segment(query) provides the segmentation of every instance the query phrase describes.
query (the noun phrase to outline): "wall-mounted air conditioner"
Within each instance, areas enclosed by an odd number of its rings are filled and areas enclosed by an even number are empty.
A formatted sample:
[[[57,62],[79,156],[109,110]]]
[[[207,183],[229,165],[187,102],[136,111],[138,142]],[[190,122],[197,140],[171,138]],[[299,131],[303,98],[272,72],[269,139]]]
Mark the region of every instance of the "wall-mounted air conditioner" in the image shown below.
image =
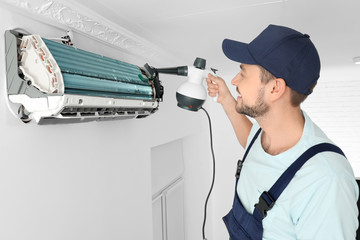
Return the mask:
[[[11,104],[16,105],[18,117],[26,123],[33,119],[39,124],[81,122],[87,121],[138,118],[146,117],[158,110],[159,103],[162,99],[163,89],[158,77],[149,76],[144,69],[137,66],[79,49],[66,44],[46,39],[36,35],[23,34],[16,31],[10,30],[5,32],[6,58],[7,82],[7,94]]]

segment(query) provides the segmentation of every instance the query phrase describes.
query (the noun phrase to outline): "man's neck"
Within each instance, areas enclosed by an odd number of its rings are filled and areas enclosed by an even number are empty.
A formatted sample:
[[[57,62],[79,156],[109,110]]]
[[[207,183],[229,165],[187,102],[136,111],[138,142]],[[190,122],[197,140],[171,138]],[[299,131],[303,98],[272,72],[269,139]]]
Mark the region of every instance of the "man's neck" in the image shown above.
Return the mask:
[[[305,120],[301,111],[300,107],[287,109],[285,111],[282,109],[279,111],[274,110],[269,112],[263,117],[256,119],[263,130],[261,141],[264,151],[271,155],[277,155],[289,149],[295,145],[300,139],[302,135],[304,127]]]

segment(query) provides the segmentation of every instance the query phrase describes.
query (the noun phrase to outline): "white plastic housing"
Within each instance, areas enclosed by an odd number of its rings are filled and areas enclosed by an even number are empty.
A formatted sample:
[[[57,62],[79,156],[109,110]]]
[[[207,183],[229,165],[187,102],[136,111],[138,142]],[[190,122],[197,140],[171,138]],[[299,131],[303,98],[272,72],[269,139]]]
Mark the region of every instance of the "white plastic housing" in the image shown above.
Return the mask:
[[[205,87],[202,85],[203,81],[206,77],[208,71],[206,70],[199,69],[189,65],[188,70],[188,76],[189,80],[182,84],[181,84],[177,90],[177,92],[183,95],[194,98],[202,100],[205,100],[207,97],[207,93]]]
[[[123,99],[96,97],[91,96],[71,95],[68,94],[49,96],[41,98],[31,98],[23,94],[16,95],[9,95],[9,99],[14,103],[21,103],[29,113],[29,119],[34,119],[38,124],[42,118],[73,119],[78,119],[79,121],[83,121],[87,119],[122,118],[134,118],[140,115],[149,115],[152,110],[158,106],[158,102],[150,102],[128,99]],[[116,111],[109,115],[104,115],[100,112],[107,111],[113,111],[116,109],[125,109]],[[68,109],[73,113],[70,117],[65,114],[70,112],[63,109]],[[127,111],[126,109],[133,109]]]
[[[21,59],[19,67],[22,71],[24,75],[24,79],[31,82],[31,84],[40,90],[45,93],[64,93],[64,87],[63,78],[59,67],[54,58],[43,41],[40,36],[36,35],[30,35],[28,36],[24,36],[20,47],[20,57]]]

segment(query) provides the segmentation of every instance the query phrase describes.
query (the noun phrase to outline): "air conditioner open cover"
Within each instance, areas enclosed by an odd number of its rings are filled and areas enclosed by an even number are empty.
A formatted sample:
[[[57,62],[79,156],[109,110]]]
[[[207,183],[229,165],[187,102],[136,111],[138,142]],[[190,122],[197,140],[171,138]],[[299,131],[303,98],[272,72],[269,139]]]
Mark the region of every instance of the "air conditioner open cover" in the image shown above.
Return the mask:
[[[25,123],[33,119],[39,124],[61,123],[119,119],[138,118],[146,117],[158,109],[160,98],[159,90],[154,87],[154,81],[148,76],[144,70],[134,65],[75,48],[71,46],[42,38],[38,35],[26,35],[10,30],[5,32],[7,76],[7,92],[10,102],[19,105],[18,115]]]

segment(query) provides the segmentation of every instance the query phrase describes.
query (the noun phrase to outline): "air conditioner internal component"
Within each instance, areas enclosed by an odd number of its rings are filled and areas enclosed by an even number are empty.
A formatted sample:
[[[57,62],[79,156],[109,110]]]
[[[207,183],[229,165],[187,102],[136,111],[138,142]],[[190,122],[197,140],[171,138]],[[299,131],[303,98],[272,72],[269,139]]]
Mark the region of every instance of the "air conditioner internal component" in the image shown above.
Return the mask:
[[[158,110],[159,104],[162,100],[163,88],[158,78],[150,76],[144,70],[134,65],[96,54],[43,38],[38,35],[27,35],[10,30],[5,32],[7,79],[7,92],[10,103],[18,105],[18,116],[26,123],[33,119],[39,124],[82,122],[97,120],[104,120],[138,118],[146,117]]]

